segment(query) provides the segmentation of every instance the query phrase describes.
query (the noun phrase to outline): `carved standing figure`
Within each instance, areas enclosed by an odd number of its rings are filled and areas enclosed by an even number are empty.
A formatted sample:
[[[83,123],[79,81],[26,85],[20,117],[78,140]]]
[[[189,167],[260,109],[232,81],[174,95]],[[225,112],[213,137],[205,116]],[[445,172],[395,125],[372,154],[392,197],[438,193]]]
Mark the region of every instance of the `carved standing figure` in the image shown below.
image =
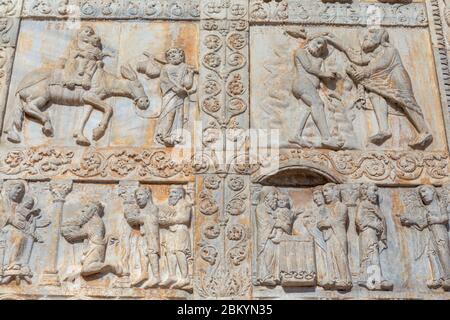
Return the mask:
[[[308,211],[303,216],[303,221],[308,233],[314,238],[314,246],[317,274],[317,284],[322,287],[326,287],[329,282],[328,278],[327,261],[327,246],[323,236],[327,232],[326,230],[320,231],[317,226],[317,222],[326,217],[324,196],[321,187],[318,187],[313,190],[313,200],[315,207]]]
[[[185,52],[180,48],[169,48],[165,53],[166,62],[155,60],[163,64],[160,70],[160,86],[162,97],[162,103],[161,112],[156,126],[155,139],[160,144],[170,147],[179,144],[183,141],[183,131],[184,123],[187,121],[188,111],[186,106],[191,102],[189,96],[195,92],[194,81],[194,74],[199,72],[185,62]],[[143,73],[150,77],[155,77],[154,62],[151,56],[147,54],[150,58],[146,67],[138,67],[138,71]]]
[[[327,265],[329,278],[328,283],[323,286],[327,289],[333,289],[346,291],[351,289],[352,283],[348,257],[348,249],[347,230],[349,222],[348,217],[348,210],[345,204],[340,201],[340,194],[337,184],[329,183],[323,186],[323,193],[325,201],[325,208],[322,219],[317,224],[318,229],[322,231],[327,247]]]
[[[361,200],[357,209],[355,225],[359,235],[360,261],[360,275],[359,284],[371,290],[393,290],[393,284],[387,280],[383,278],[382,269],[380,261],[380,255],[383,250],[387,248],[387,238],[386,221],[384,216],[379,207],[379,202],[378,187],[373,183],[361,185]]]
[[[383,28],[369,28],[362,34],[361,50],[348,49],[338,42],[331,34],[326,37],[335,47],[344,52],[352,63],[347,68],[347,72],[356,84],[360,85],[368,95],[373,107],[378,124],[378,132],[370,137],[369,141],[379,146],[393,136],[388,121],[389,108],[388,103],[397,108],[407,117],[419,134],[409,142],[409,146],[414,149],[424,149],[432,143],[433,137],[424,118],[423,112],[415,98],[410,78],[403,64],[398,50],[390,43],[388,31]]]
[[[80,275],[84,277],[96,274],[101,274],[110,272],[120,276],[122,271],[120,266],[105,263],[106,252],[109,240],[106,234],[105,225],[102,218],[104,214],[104,207],[102,203],[98,202],[91,202],[84,207],[78,217],[66,221],[62,224],[61,231],[62,236],[70,243],[83,242],[83,254],[81,260],[81,270],[68,275],[65,279],[67,281],[74,281]]]
[[[401,216],[400,221],[402,225],[414,228],[425,234],[425,241],[416,253],[417,258],[426,253],[430,263],[432,279],[426,283],[429,288],[437,288],[442,287],[445,291],[450,291],[450,250],[448,228],[449,215],[448,208],[448,203],[441,202],[436,190],[432,185],[422,185],[417,188],[420,203],[411,203],[407,204],[410,210],[417,209]]]
[[[163,286],[174,288],[186,288],[190,285],[189,270],[189,260],[191,257],[190,223],[191,223],[192,209],[193,204],[190,200],[186,199],[186,192],[184,188],[180,186],[172,186],[169,191],[168,203],[160,208],[160,224],[165,230],[165,255],[168,268],[168,277],[160,283]],[[177,268],[179,271],[180,277],[177,276]]]
[[[29,262],[34,242],[43,242],[42,237],[37,233],[36,229],[48,226],[51,222],[47,219],[42,217],[40,210],[35,208],[35,199],[26,194],[25,184],[20,181],[12,183],[7,190],[7,196],[3,204],[2,223],[0,227],[3,234],[6,235],[6,261],[0,261],[3,265],[3,273],[4,277],[1,281],[2,284],[6,284],[15,279],[18,284],[22,279],[31,284],[32,273],[29,266]]]
[[[319,94],[320,85],[325,81],[337,79],[337,73],[332,71],[323,71],[323,65],[325,60],[329,55],[326,38],[322,35],[307,36],[290,31],[285,32],[297,38],[306,37],[306,44],[305,48],[300,48],[295,51],[294,58],[296,73],[292,87],[292,92],[296,98],[303,101],[307,105],[308,110],[300,120],[299,131],[296,137],[290,140],[293,143],[299,144],[300,146],[311,147],[309,143],[302,138],[303,131],[306,125],[307,119],[311,116],[319,131],[322,139],[321,143],[322,147],[332,149],[340,149],[343,145],[331,136],[325,113],[325,106],[323,101]]]
[[[275,225],[274,213],[277,208],[277,204],[279,192],[275,187],[264,187],[263,188],[259,196],[259,203],[256,208],[257,245],[258,277],[258,282],[263,285],[274,286],[280,282],[278,247],[270,238]]]
[[[146,241],[146,261],[144,261],[141,267],[141,274],[139,278],[134,284],[138,284],[146,280],[141,287],[146,288],[150,288],[156,286],[160,281],[159,259],[160,255],[159,217],[159,209],[153,202],[151,189],[145,187],[141,187],[136,189],[134,193],[137,206],[137,210],[126,211],[125,216],[128,223],[132,226],[138,226],[142,235]],[[149,277],[149,266],[151,271],[151,277]]]
[[[81,87],[74,83],[75,87],[71,89],[67,87],[65,76],[64,65],[60,69],[52,70],[44,68],[34,70],[25,76],[19,84],[16,92],[17,100],[12,116],[11,122],[6,130],[8,141],[15,143],[21,143],[20,133],[23,127],[24,116],[34,119],[42,125],[42,132],[47,136],[53,136],[54,129],[48,114],[43,110],[48,106],[53,104],[80,107],[86,106],[84,114],[80,119],[73,134],[77,144],[85,146],[90,145],[90,141],[85,137],[83,131],[93,109],[99,110],[103,115],[101,121],[93,131],[93,140],[99,140],[105,133],[113,113],[112,107],[103,101],[111,97],[125,97],[131,99],[139,109],[146,110],[149,105],[149,100],[145,93],[144,89],[132,67],[126,64],[120,67],[121,74],[124,79],[120,79],[104,70],[101,62],[96,60],[96,65],[88,71],[89,62],[86,63],[85,71],[91,79],[89,84],[84,80]],[[71,82],[68,87],[73,87]]]

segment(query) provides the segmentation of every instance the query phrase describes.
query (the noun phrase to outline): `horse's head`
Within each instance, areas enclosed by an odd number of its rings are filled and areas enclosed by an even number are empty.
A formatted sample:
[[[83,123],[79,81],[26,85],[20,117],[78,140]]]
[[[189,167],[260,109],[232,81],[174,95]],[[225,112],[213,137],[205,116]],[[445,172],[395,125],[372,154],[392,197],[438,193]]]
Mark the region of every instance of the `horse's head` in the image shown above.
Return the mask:
[[[143,86],[139,80],[137,74],[130,65],[123,65],[120,69],[122,77],[128,81],[128,90],[135,104],[138,108],[142,110],[146,110],[149,106],[149,99],[146,94]]]

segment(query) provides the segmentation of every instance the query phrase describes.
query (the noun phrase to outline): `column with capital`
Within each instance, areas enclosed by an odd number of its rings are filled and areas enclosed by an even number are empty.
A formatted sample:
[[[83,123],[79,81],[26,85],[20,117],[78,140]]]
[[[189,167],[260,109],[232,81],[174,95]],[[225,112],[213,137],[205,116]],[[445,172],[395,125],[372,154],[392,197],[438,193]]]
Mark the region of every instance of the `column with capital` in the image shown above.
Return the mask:
[[[73,183],[72,180],[64,180],[60,181],[50,181],[49,188],[53,198],[53,214],[50,235],[50,240],[47,259],[47,264],[41,277],[40,285],[49,285],[60,286],[60,281],[57,267],[58,257],[58,252],[60,236],[60,228],[62,220],[64,204],[67,196],[71,191]]]

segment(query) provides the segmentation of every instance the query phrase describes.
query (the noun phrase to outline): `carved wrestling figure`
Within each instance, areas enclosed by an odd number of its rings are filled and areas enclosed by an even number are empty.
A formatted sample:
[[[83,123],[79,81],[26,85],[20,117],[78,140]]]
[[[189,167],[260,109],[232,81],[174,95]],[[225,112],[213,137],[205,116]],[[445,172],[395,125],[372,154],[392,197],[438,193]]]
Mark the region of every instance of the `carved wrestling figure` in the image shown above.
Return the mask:
[[[331,34],[326,37],[334,46],[345,53],[348,58],[352,63],[347,68],[347,72],[356,84],[361,85],[368,94],[374,110],[378,124],[378,133],[370,137],[369,141],[377,145],[380,145],[393,136],[388,122],[388,102],[399,108],[407,117],[419,134],[409,142],[409,146],[414,149],[424,149],[432,143],[433,137],[424,118],[423,111],[416,101],[412,87],[411,80],[403,64],[398,50],[390,43],[388,32],[383,28],[370,28],[364,31],[360,50],[348,49],[338,42]]]
[[[323,64],[328,55],[327,41],[325,37],[320,35],[306,37],[306,47],[297,49],[294,54],[294,60],[296,69],[296,73],[292,88],[292,92],[296,98],[303,101],[308,106],[308,112],[300,119],[299,130],[296,137],[289,141],[297,144],[301,146],[311,147],[311,144],[307,142],[301,137],[309,115],[311,116],[319,131],[322,139],[321,143],[322,147],[336,150],[343,146],[335,138],[331,136],[325,113],[325,106],[323,101],[319,94],[320,85],[324,81],[332,80],[337,78],[337,73],[330,71],[323,71]],[[285,31],[289,34],[297,38],[302,37],[293,32]]]

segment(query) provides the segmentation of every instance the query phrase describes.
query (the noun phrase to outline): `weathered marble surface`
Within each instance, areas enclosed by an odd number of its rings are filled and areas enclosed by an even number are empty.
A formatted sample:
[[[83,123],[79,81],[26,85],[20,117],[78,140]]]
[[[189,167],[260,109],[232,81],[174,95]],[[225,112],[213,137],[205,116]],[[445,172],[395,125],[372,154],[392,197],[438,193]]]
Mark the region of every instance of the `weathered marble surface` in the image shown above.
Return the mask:
[[[435,0],[330,2],[318,0],[239,0],[103,1],[6,0],[0,3],[0,299],[216,299],[450,299],[449,193],[450,75],[448,68],[449,2]]]

